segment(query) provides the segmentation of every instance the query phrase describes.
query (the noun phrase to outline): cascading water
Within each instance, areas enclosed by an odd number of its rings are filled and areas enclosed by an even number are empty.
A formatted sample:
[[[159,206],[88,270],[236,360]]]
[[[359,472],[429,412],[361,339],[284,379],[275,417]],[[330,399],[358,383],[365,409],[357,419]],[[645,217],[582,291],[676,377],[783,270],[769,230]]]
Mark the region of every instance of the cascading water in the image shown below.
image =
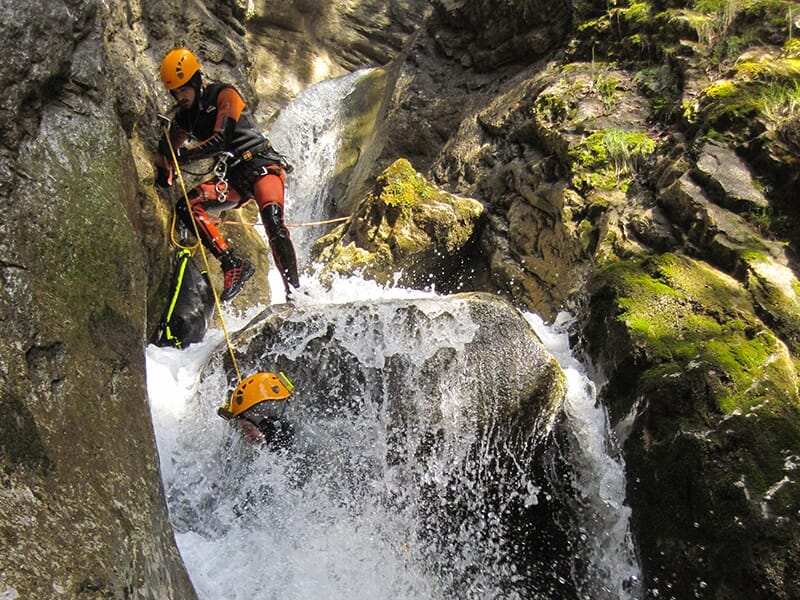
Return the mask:
[[[316,350],[321,375],[304,377],[321,397],[338,399],[328,407],[319,403],[290,451],[251,446],[213,412],[229,391],[229,383],[220,365],[206,363],[223,341],[221,331],[210,329],[205,340],[182,351],[151,346],[147,350],[148,388],[170,516],[190,576],[201,599],[291,599],[634,598],[633,589],[622,586],[638,572],[628,537],[622,465],[611,454],[603,411],[595,406],[594,389],[580,364],[570,355],[562,322],[547,328],[535,314],[525,317],[567,374],[568,390],[561,429],[569,439],[556,459],[536,450],[553,431],[553,423],[543,423],[530,439],[512,449],[503,435],[481,436],[465,405],[469,385],[458,365],[442,362],[436,411],[431,411],[421,363],[438,352],[460,353],[478,328],[457,302],[419,331],[415,324],[377,306],[360,322],[342,322],[341,304],[404,298],[426,313],[435,294],[384,287],[354,278],[339,279],[327,290],[309,276],[304,276],[302,304],[315,306],[320,317],[314,326],[305,323],[274,348],[274,355],[295,358],[314,344],[339,344],[357,365],[336,364],[336,358]],[[293,222],[327,218],[325,185],[337,150],[337,102],[352,90],[358,74],[310,87],[275,123],[269,137],[294,163],[287,214]],[[560,494],[570,518],[553,518],[566,542],[532,549],[536,528],[521,524],[516,516],[543,503],[557,510]],[[225,315],[231,331],[242,328],[258,310],[246,315]],[[292,231],[300,254],[310,241]],[[571,469],[547,467],[555,463],[576,465]],[[410,412],[398,418],[398,401]]]
[[[299,95],[291,105],[277,116],[269,133],[269,138],[273,145],[288,157],[295,170],[289,177],[289,184],[287,188],[287,222],[295,224],[322,221],[332,217],[333,203],[329,197],[327,184],[337,163],[340,141],[339,133],[343,126],[342,101],[355,91],[360,76],[369,71],[364,71],[355,76],[327,80],[309,88]],[[322,233],[329,231],[329,227],[313,226],[293,228],[291,233],[294,239],[299,260],[306,259],[309,245]]]

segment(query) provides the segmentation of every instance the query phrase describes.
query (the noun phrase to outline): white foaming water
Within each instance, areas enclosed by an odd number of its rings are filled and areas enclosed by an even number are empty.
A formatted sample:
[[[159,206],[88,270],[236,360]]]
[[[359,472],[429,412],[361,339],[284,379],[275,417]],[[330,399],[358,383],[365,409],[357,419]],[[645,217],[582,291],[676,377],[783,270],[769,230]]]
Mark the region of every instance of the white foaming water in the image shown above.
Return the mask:
[[[622,598],[636,596],[640,574],[629,530],[630,508],[624,504],[626,480],[617,445],[611,434],[606,412],[597,402],[595,385],[588,376],[585,367],[573,355],[569,346],[568,329],[572,316],[566,313],[560,313],[551,327],[546,326],[540,316],[528,313],[524,316],[545,346],[555,356],[566,376],[568,387],[564,408],[572,434],[579,442],[577,452],[569,457],[576,469],[576,479],[574,483],[582,497],[589,499],[590,506],[586,512],[586,522],[581,535],[591,535],[593,539],[592,567],[596,572],[606,574],[609,585],[605,587],[611,598],[618,592]],[[614,585],[623,581],[627,591],[618,590]]]
[[[331,203],[329,198],[328,180],[337,163],[341,139],[339,133],[344,123],[342,102],[355,88],[360,78],[370,70],[366,69],[352,75],[324,81],[305,90],[288,106],[282,110],[273,123],[268,136],[273,146],[286,156],[295,169],[287,176],[286,221],[290,226],[300,262],[306,258],[309,245],[324,231],[330,230],[319,227],[292,227],[301,224],[330,218]]]
[[[358,428],[351,422],[331,423],[315,442],[328,448],[367,449],[363,456],[330,453],[314,459],[338,463],[316,471],[299,487],[297,458],[249,448],[226,423],[214,415],[210,407],[224,399],[226,381],[220,372],[211,376],[219,382],[218,398],[198,398],[199,373],[213,351],[224,341],[220,330],[210,330],[203,342],[181,350],[149,346],[147,350],[148,388],[164,484],[181,554],[200,597],[209,600],[348,598],[352,599],[433,598],[430,583],[408,556],[413,535],[406,522],[380,504],[386,495],[365,489],[359,494],[349,486],[362,484],[358,479],[371,470],[376,456],[386,457],[386,439],[375,414],[365,414]],[[330,290],[314,289],[303,300],[316,303],[336,303],[391,297],[422,298],[431,294],[383,288],[371,282],[341,279]],[[237,320],[226,314],[230,332],[246,323],[247,315]],[[326,481],[326,473],[346,474],[341,482]],[[258,495],[252,502],[258,511],[248,511],[248,497]],[[383,482],[362,482],[371,485],[392,485],[391,477]]]
[[[300,268],[306,260],[310,244],[323,233],[329,231],[331,227],[306,225],[331,218],[328,181],[337,163],[340,145],[340,133],[344,120],[342,102],[355,88],[360,78],[371,70],[366,69],[353,74],[321,82],[305,90],[276,117],[269,132],[269,138],[275,149],[285,155],[293,167],[293,171],[287,175],[285,206],[285,221],[290,230]],[[283,283],[277,269],[272,267],[268,276],[270,288],[276,296],[283,298]],[[264,230],[258,226],[257,231],[268,244]],[[314,285],[301,275],[302,286]]]
[[[194,585],[203,600],[347,598],[353,600],[497,598],[559,598],[549,589],[529,596],[514,589],[522,576],[504,560],[506,530],[498,523],[465,519],[450,540],[429,540],[440,531],[423,514],[426,510],[421,490],[437,490],[443,499],[449,489],[457,490],[471,510],[483,511],[486,501],[477,486],[493,475],[491,463],[470,462],[467,456],[475,435],[464,415],[464,401],[456,382],[441,393],[446,452],[435,460],[403,467],[386,461],[393,451],[385,403],[365,403],[360,415],[344,414],[309,432],[315,451],[281,454],[243,444],[239,433],[213,413],[226,394],[227,379],[218,367],[207,377],[199,395],[200,372],[212,352],[225,342],[220,331],[211,329],[203,342],[181,350],[147,347],[148,388],[165,489],[178,545]],[[627,534],[629,512],[623,504],[624,479],[621,465],[609,455],[605,415],[595,404],[594,387],[570,352],[562,320],[548,328],[536,314],[525,318],[563,367],[569,385],[564,408],[580,446],[577,482],[583,496],[595,500],[586,525],[573,535],[593,536],[592,575],[585,598],[634,597],[622,592],[621,583],[638,574]],[[303,300],[313,305],[329,304],[331,319],[336,319],[337,303],[394,297],[423,302],[434,294],[378,286],[355,278],[337,280],[332,290],[312,289]],[[523,474],[505,493],[529,495],[526,505],[537,503],[538,484]],[[389,343],[355,350],[378,367],[394,352]],[[251,315],[225,315],[230,332],[242,327]],[[426,442],[421,434],[406,437],[409,457]],[[428,354],[431,341],[410,351]],[[471,335],[466,323],[462,340],[454,333],[454,345]],[[408,395],[427,402],[419,390],[408,390]],[[491,458],[491,447],[480,452]],[[473,572],[477,563],[485,572]],[[464,577],[472,587],[463,589]]]
[[[412,431],[403,439],[406,469],[386,458],[399,449],[387,423],[393,397],[363,404],[360,414],[334,415],[323,426],[305,432],[308,447],[294,454],[278,453],[247,446],[233,429],[213,413],[226,396],[227,380],[220,368],[206,374],[199,394],[200,372],[225,339],[220,331],[211,329],[203,342],[181,350],[148,346],[146,354],[148,390],[166,495],[178,546],[201,600],[331,599],[558,598],[551,592],[519,593],[520,575],[504,556],[509,542],[494,510],[480,511],[486,504],[480,485],[496,479],[488,447],[473,461],[466,456],[474,439],[457,381],[439,391],[446,429],[440,442],[445,451],[434,460],[417,458],[417,451],[430,443],[422,431]],[[561,322],[547,328],[535,314],[525,317],[563,367],[569,384],[565,410],[580,445],[577,487],[593,501],[589,523],[577,535],[593,537],[591,590],[608,590],[592,598],[629,597],[620,591],[620,582],[637,573],[627,535],[628,511],[624,504],[623,467],[608,454],[609,444],[604,412],[595,406],[594,389],[580,364],[571,356]],[[282,113],[269,134],[277,149],[287,154],[296,167],[290,178],[287,214],[289,224],[325,218],[326,184],[338,150],[339,103],[357,83],[358,74],[312,87]],[[328,290],[311,275],[303,274],[296,305],[329,305],[331,323],[338,319],[335,304],[394,298],[425,299],[435,294],[382,286],[353,277],[337,279]],[[375,344],[343,334],[340,342],[363,364],[380,371],[400,349],[378,323]],[[471,339],[473,324],[466,322],[405,349],[413,365],[440,347],[456,347]],[[525,506],[536,505],[539,486],[526,475],[523,464],[501,491],[510,496],[524,496]],[[466,506],[468,512],[447,540],[438,539],[437,514]],[[227,329],[232,332],[244,326],[263,306],[242,315],[225,314]],[[292,232],[301,261],[309,241],[295,228]],[[426,391],[410,388],[407,401],[423,406]],[[269,281],[273,291],[283,288],[274,268]],[[424,494],[443,504],[436,508]],[[444,502],[455,493],[456,501]]]

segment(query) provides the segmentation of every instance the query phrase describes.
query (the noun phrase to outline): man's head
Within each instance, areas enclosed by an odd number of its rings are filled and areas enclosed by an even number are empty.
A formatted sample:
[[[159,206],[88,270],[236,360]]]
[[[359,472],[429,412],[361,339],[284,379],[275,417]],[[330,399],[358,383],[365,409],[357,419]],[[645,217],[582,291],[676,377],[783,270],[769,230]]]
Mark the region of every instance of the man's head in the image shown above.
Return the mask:
[[[291,435],[291,427],[286,418],[287,403],[294,387],[290,380],[282,373],[259,372],[241,381],[233,393],[230,401],[218,408],[218,414],[226,420],[234,420],[239,423],[248,441],[258,441],[266,439],[269,443]]]
[[[162,62],[161,69],[161,78],[165,87],[185,110],[192,107],[197,99],[202,84],[201,73],[201,67],[199,62],[192,52],[184,48],[178,48],[167,53]]]
[[[241,429],[246,441],[251,442],[267,443],[275,449],[289,446],[293,435],[294,429],[287,414],[288,400],[272,400],[262,402],[243,412],[235,419]]]

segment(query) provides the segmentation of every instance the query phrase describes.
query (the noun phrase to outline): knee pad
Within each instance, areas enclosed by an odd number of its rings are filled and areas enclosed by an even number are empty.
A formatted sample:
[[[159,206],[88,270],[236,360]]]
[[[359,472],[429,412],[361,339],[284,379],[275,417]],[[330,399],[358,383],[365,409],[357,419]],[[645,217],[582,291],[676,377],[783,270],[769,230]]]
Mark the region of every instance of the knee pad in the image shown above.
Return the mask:
[[[283,221],[283,208],[276,204],[271,204],[262,208],[260,212],[263,224],[270,240],[274,238],[289,238],[289,233]]]

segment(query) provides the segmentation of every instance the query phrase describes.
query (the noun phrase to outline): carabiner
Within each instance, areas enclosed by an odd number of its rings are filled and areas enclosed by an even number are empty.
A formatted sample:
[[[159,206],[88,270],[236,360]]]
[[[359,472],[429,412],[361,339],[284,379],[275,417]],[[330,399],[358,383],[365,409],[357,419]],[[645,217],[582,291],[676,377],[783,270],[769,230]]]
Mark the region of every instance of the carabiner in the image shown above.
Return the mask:
[[[233,154],[229,152],[223,152],[218,155],[217,161],[214,166],[213,172],[217,181],[215,184],[215,190],[217,193],[217,201],[224,204],[227,200],[228,183],[227,178],[227,162],[229,158],[233,157]]]

